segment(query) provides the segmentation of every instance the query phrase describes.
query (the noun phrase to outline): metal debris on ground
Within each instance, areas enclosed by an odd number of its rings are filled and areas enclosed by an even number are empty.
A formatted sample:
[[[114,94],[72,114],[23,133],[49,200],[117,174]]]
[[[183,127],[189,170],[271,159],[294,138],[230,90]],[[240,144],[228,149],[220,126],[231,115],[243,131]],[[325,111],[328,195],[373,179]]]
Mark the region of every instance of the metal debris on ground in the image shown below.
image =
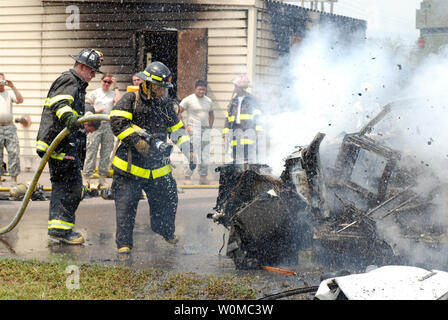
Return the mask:
[[[435,270],[428,270],[411,266],[399,266],[393,265],[377,268],[365,273],[348,275],[324,280],[320,285],[314,297],[320,300],[448,300],[448,273],[443,271]]]
[[[237,269],[257,269],[263,265],[298,264],[298,252],[311,250],[313,261],[336,268],[349,266],[360,268],[370,265],[406,263],[403,256],[396,252],[394,243],[389,242],[378,231],[378,223],[384,222],[397,224],[400,236],[436,247],[446,239],[446,228],[429,221],[428,214],[434,210],[437,195],[448,194],[444,185],[437,186],[425,196],[418,193],[415,187],[422,167],[402,167],[400,161],[402,154],[386,145],[384,141],[370,134],[375,126],[394,108],[395,102],[385,106],[380,113],[358,132],[345,135],[340,146],[335,165],[324,172],[321,163],[319,149],[325,134],[319,132],[308,146],[299,147],[285,159],[284,170],[279,178],[272,177],[268,165],[252,164],[238,165],[230,164],[219,167],[215,170],[220,173],[220,187],[214,211],[206,216],[230,231],[227,247],[227,255],[232,258]],[[363,172],[363,179],[354,179],[359,172]],[[375,168],[371,162],[380,164]],[[370,157],[376,159],[369,162]]]

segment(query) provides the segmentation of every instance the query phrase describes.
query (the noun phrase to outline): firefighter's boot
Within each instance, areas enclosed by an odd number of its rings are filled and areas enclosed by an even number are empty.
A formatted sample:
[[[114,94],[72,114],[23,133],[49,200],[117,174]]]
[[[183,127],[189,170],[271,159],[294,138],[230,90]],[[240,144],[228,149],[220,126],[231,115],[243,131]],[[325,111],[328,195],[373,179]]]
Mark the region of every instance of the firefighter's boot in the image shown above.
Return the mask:
[[[131,250],[129,247],[125,246],[122,247],[118,249],[118,254],[130,254]]]
[[[174,245],[178,243],[179,242],[179,238],[176,236],[175,236],[171,239],[165,239],[167,242]]]
[[[61,243],[63,243],[73,245],[79,245],[83,243],[84,243],[84,239],[82,235],[79,233],[72,230],[65,232],[49,231],[50,240],[54,242]]]

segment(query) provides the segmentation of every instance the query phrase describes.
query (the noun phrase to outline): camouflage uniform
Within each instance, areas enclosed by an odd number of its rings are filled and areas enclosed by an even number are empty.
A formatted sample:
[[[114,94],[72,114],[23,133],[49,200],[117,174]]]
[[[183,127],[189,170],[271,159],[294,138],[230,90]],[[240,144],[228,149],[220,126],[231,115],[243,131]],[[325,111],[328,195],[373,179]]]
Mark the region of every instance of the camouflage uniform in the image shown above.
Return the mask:
[[[8,171],[11,176],[18,176],[20,172],[20,153],[19,140],[17,134],[17,127],[13,124],[8,125],[0,125],[0,159],[3,159],[3,149],[6,148],[8,155]],[[4,175],[2,166],[0,166],[0,175]]]
[[[105,176],[108,174],[110,161],[110,156],[112,152],[114,144],[114,136],[109,123],[105,122],[102,122],[99,129],[87,135],[87,149],[85,162],[83,171],[86,176],[91,176],[96,168],[97,154],[99,148],[100,150],[100,159],[98,167],[98,171],[101,176]]]
[[[96,167],[98,149],[100,149],[100,158],[98,168],[99,175],[104,177],[108,174],[110,162],[110,158],[114,145],[114,136],[111,128],[109,122],[102,121],[100,125],[99,129],[87,135],[87,143],[86,156],[83,173],[87,177],[92,175]],[[92,91],[87,97],[95,108],[101,106],[105,107],[102,113],[109,114],[114,104],[115,95],[114,90],[103,91],[102,87]]]

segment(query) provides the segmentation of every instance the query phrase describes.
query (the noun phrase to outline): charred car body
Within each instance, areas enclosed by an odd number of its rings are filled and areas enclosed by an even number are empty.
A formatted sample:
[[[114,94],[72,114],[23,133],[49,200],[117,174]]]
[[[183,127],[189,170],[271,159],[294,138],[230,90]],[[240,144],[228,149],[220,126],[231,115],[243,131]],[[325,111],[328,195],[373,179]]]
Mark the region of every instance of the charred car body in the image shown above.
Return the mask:
[[[432,247],[437,247],[444,238],[445,228],[429,223],[426,214],[434,208],[433,197],[445,189],[440,186],[428,196],[421,196],[413,190],[420,170],[400,166],[401,153],[387,146],[379,140],[368,136],[376,124],[390,112],[393,104],[384,106],[380,113],[358,132],[345,135],[339,149],[334,167],[322,169],[319,149],[325,134],[319,132],[307,147],[299,147],[286,158],[283,171],[279,179],[271,176],[267,165],[224,165],[215,170],[220,173],[220,186],[214,213],[207,216],[230,230],[227,246],[227,255],[232,258],[237,269],[249,269],[267,265],[300,263],[297,256],[300,251],[311,251],[314,261],[335,267],[363,267],[373,264],[409,263],[396,249],[394,244],[378,231],[378,223],[394,223],[402,235],[419,242],[424,242]]]

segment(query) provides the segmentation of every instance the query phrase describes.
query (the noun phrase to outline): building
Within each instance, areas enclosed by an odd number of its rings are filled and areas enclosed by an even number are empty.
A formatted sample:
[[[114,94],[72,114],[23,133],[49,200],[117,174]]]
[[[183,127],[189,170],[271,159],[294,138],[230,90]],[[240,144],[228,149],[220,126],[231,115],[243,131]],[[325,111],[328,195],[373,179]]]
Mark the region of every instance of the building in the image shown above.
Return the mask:
[[[18,125],[23,168],[34,169],[39,164],[35,151],[35,142],[44,100],[52,81],[62,72],[74,65],[68,54],[76,54],[81,48],[90,47],[103,51],[105,58],[103,70],[115,74],[122,92],[131,84],[131,73],[141,70],[152,60],[159,60],[167,64],[174,73],[175,88],[172,94],[181,99],[192,92],[195,79],[202,78],[208,80],[208,94],[218,105],[219,111],[215,113],[215,123],[217,128],[223,127],[225,110],[233,91],[232,78],[241,73],[247,73],[253,82],[270,82],[274,71],[270,66],[282,55],[288,53],[292,45],[299,42],[313,26],[332,21],[341,28],[341,35],[348,39],[359,31],[365,35],[366,25],[365,21],[309,9],[276,1],[260,0],[229,0],[225,1],[211,0],[169,0],[165,1],[145,0],[94,0],[90,1],[38,0],[1,0],[0,5],[0,71],[13,80],[24,96],[24,103],[14,107],[15,116],[31,115],[32,125],[25,128]],[[99,76],[89,84],[88,91],[99,87]],[[212,152],[219,153],[219,147]]]
[[[437,53],[441,47],[448,44],[448,2],[445,0],[423,0],[420,7],[417,11],[416,16],[416,28],[420,30],[420,37],[418,41],[418,44],[421,50],[421,55],[424,56],[430,53]]]

